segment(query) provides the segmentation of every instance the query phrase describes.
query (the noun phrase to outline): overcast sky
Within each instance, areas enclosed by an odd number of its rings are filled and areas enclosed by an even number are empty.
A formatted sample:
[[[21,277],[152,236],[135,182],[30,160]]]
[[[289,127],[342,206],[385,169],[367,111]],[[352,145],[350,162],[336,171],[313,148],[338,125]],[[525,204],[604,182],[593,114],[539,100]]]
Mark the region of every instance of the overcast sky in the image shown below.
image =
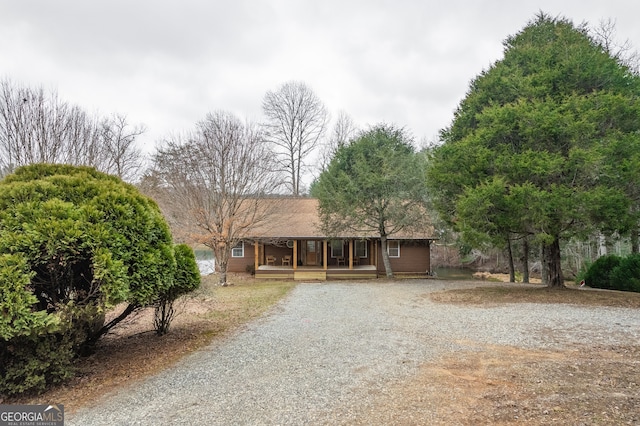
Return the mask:
[[[80,105],[90,112],[126,114],[130,122],[144,124],[148,130],[140,140],[150,152],[157,141],[170,134],[189,130],[210,111],[225,110],[247,119],[262,119],[261,102],[265,93],[290,80],[302,81],[311,87],[335,117],[343,109],[360,127],[385,122],[405,127],[418,139],[433,139],[440,129],[449,125],[455,108],[466,93],[470,80],[503,56],[502,40],[522,29],[540,11],[567,17],[577,24],[586,21],[596,26],[602,19],[615,19],[618,38],[640,49],[640,2],[629,0],[447,1],[389,0],[277,0],[273,1],[225,0],[0,0],[0,77],[22,84],[56,90],[61,99]]]

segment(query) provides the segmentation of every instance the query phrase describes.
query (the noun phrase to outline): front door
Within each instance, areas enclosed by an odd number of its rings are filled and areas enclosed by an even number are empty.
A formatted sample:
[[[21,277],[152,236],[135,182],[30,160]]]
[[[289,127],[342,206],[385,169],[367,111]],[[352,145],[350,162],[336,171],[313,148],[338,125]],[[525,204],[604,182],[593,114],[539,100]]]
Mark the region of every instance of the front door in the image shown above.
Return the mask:
[[[316,266],[317,265],[318,255],[318,245],[316,241],[306,241],[306,265],[312,266]]]

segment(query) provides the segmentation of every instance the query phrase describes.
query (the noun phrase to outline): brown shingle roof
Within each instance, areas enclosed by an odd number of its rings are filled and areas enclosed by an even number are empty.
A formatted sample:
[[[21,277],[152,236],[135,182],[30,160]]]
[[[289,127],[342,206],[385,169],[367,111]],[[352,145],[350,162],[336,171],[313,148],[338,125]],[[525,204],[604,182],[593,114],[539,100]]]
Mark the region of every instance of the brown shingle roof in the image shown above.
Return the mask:
[[[270,207],[273,211],[269,219],[252,230],[252,235],[247,238],[272,239],[323,239],[328,237],[320,230],[320,221],[318,213],[318,200],[314,198],[305,198],[284,197],[268,199],[266,203],[276,203]],[[422,231],[409,233],[396,234],[390,237],[394,239],[408,239],[415,240],[434,239],[434,228],[430,226]],[[348,232],[335,236],[342,238],[374,238],[378,235],[372,233],[359,233]]]
[[[317,212],[317,208],[318,204],[317,199],[307,198],[296,198],[283,197],[265,200],[268,203],[274,203],[270,208],[272,212],[267,220],[253,230],[254,234],[250,237],[265,238],[302,239],[306,238],[323,237],[319,229],[319,220]]]

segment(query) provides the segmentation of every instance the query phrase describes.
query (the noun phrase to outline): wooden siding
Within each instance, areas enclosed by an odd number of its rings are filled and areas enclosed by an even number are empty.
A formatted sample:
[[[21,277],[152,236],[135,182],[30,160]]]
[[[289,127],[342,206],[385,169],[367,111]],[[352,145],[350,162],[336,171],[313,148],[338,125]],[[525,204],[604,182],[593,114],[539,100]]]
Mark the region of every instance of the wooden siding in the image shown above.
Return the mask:
[[[230,257],[228,264],[228,272],[247,272],[248,268],[253,269],[254,265],[254,244],[249,242],[244,242],[244,257],[241,258],[237,257]]]
[[[409,241],[400,241],[400,257],[396,258],[391,257],[390,261],[393,272],[401,274],[405,273],[410,274],[414,273],[419,274],[426,274],[430,269],[430,247],[427,242]],[[377,270],[380,275],[385,275],[385,270],[382,255],[381,243],[378,241],[377,251],[378,255]]]
[[[400,258],[390,258],[392,268],[395,274],[426,274],[430,269],[430,247],[427,241],[400,241]],[[249,269],[253,269],[255,260],[253,243],[245,242],[243,258],[230,258],[228,268],[229,272],[245,272]],[[385,275],[380,240],[368,247],[368,258],[360,258],[360,267],[372,264],[377,264],[377,275]],[[263,266],[266,254],[276,256],[276,266],[280,266],[283,256],[292,254],[292,249],[282,246],[266,245],[260,252],[259,264]],[[328,256],[328,269],[327,278],[336,277],[340,274],[345,276],[350,275],[352,271],[358,271],[355,264],[353,270],[348,270],[348,244],[345,244],[345,259],[347,263],[347,268],[342,267],[334,269],[336,265],[336,259]],[[318,271],[323,269],[322,265],[317,265]],[[377,262],[373,261],[377,253]],[[293,279],[293,270],[290,275]]]

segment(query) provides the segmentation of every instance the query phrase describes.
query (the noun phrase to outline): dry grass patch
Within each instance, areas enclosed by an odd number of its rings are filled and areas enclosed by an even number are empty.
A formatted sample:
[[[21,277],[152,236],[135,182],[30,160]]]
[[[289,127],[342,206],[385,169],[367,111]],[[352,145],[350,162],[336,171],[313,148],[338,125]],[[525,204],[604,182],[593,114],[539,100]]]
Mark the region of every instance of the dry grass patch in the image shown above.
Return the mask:
[[[91,403],[103,395],[115,391],[132,382],[156,373],[174,364],[184,356],[213,341],[223,338],[239,327],[260,316],[281,299],[295,286],[295,282],[261,282],[244,275],[235,275],[229,277],[233,285],[226,287],[216,286],[216,276],[203,277],[202,287],[194,293],[178,301],[179,314],[175,318],[167,335],[158,337],[153,330],[153,309],[146,309],[102,339],[93,355],[77,360],[77,376],[66,384],[52,389],[36,397],[13,399],[4,403],[46,404],[51,403],[62,403],[70,413]]]
[[[638,424],[640,420],[640,373],[639,364],[640,346],[612,347],[574,347],[561,351],[526,350],[512,347],[477,344],[475,350],[447,355],[436,362],[425,364],[413,378],[391,385],[384,393],[377,394],[373,403],[358,416],[358,424],[397,424],[408,425],[431,424],[441,425],[516,424],[538,425],[561,424],[583,425],[602,424]]]
[[[592,306],[640,308],[640,293],[599,290],[584,288],[569,287],[560,289],[550,289],[546,286],[534,285],[506,284],[494,285],[488,284],[472,288],[448,290],[430,294],[430,299],[436,302],[471,305],[493,306],[497,304],[516,303],[557,303]]]
[[[472,349],[446,355],[437,361],[424,364],[415,376],[391,385],[368,407],[359,416],[358,424],[458,424],[465,425],[488,424],[529,424],[533,425],[564,424],[588,425],[597,424],[640,424],[640,345],[635,341],[623,346],[571,345],[562,350],[534,350],[466,341],[461,343]],[[640,294],[623,292],[573,288],[551,289],[542,286],[510,284],[499,285],[481,284],[473,288],[455,289],[434,293],[429,296],[434,302],[484,306],[492,306],[508,303],[560,303],[577,305],[640,308]]]

